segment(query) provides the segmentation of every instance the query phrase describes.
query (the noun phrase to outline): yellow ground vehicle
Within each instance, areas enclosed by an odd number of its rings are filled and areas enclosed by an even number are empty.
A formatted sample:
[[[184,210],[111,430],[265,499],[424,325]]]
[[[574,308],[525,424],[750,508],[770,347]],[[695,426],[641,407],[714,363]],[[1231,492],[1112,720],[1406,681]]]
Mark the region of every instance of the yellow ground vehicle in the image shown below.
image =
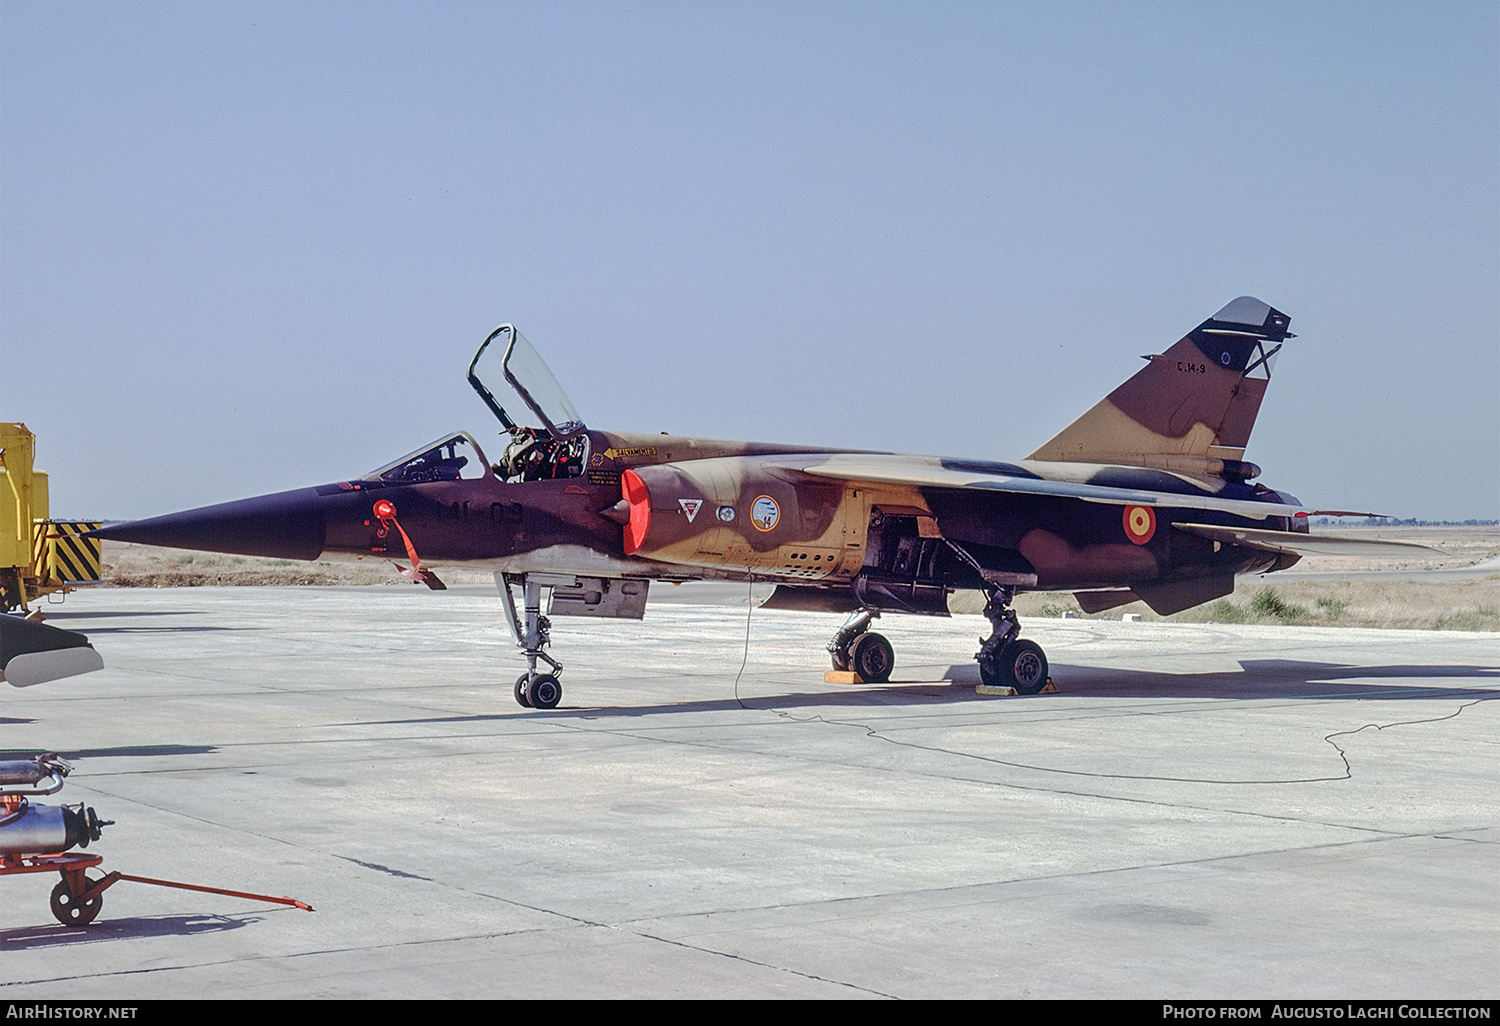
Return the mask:
[[[48,520],[49,505],[47,474],[34,469],[35,437],[22,423],[0,423],[0,610],[29,609],[29,603],[42,596],[70,591],[76,585],[100,582],[100,541],[80,535],[101,525],[96,522]]]

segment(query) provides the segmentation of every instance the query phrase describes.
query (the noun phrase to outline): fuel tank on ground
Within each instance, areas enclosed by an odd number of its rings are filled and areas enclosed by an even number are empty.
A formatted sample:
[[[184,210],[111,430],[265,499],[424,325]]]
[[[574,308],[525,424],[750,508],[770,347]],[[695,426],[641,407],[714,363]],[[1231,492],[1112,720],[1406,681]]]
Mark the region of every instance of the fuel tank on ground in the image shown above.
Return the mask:
[[[75,846],[87,847],[91,840],[98,840],[103,825],[92,808],[60,806],[24,805],[11,814],[0,817],[0,855],[64,852]]]

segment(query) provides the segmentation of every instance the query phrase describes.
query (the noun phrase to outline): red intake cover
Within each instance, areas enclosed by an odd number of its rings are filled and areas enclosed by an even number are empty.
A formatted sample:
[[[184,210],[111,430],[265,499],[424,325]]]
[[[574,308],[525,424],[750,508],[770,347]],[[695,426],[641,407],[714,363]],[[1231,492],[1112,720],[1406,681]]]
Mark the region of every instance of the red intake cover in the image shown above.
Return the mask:
[[[629,504],[629,519],[624,528],[624,551],[626,555],[633,555],[640,549],[648,533],[650,525],[650,510],[649,495],[645,484],[633,470],[626,469],[622,475],[622,494]]]

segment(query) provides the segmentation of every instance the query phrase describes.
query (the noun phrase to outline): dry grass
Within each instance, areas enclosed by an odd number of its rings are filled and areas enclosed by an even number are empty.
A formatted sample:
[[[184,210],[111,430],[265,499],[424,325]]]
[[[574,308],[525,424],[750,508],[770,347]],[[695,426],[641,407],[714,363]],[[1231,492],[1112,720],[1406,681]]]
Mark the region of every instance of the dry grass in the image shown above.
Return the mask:
[[[268,586],[411,584],[384,559],[309,562],[197,552],[128,543],[105,541],[102,551],[102,577],[106,586],[123,587]],[[444,570],[441,575],[446,583],[491,582],[490,573],[470,570]]]
[[[1144,621],[1165,621],[1282,624],[1480,631],[1500,631],[1500,570],[1471,579],[1407,581],[1361,576],[1370,572],[1448,570],[1465,568],[1500,557],[1500,526],[1313,529],[1316,534],[1412,542],[1441,550],[1430,555],[1416,554],[1387,559],[1376,557],[1305,557],[1290,573],[1349,574],[1343,579],[1301,580],[1282,574],[1239,578],[1233,595],[1163,618],[1139,601],[1091,616],[1100,619],[1118,619],[1125,614],[1138,613]],[[1059,616],[1065,613],[1087,619],[1070,594],[1035,594],[1020,596],[1015,607],[1024,616]]]
[[[1071,595],[1037,594],[1020,596],[1015,606],[1022,615],[1115,619],[1134,612],[1144,621],[1243,623],[1480,631],[1500,631],[1500,573],[1484,579],[1435,583],[1383,581],[1274,582],[1274,578],[1240,578],[1232,595],[1164,618],[1139,601],[1097,614],[1082,614]]]
[[[1313,527],[1312,534],[1363,540],[1381,540],[1414,543],[1438,550],[1430,555],[1422,554],[1394,557],[1344,557],[1306,556],[1293,568],[1297,573],[1318,572],[1443,570],[1466,568],[1500,556],[1500,525],[1483,526],[1391,527]]]
[[[189,587],[211,585],[311,585],[375,583],[383,575],[378,568],[354,564],[310,563],[288,560],[194,552],[117,542],[105,542],[102,552],[102,577],[107,585],[117,587]]]
[[[1234,595],[1175,615],[1172,619],[1194,622],[1230,622],[1486,631],[1500,631],[1500,573],[1487,579],[1435,583],[1390,581],[1294,582],[1277,585],[1270,579],[1249,578],[1239,581]]]

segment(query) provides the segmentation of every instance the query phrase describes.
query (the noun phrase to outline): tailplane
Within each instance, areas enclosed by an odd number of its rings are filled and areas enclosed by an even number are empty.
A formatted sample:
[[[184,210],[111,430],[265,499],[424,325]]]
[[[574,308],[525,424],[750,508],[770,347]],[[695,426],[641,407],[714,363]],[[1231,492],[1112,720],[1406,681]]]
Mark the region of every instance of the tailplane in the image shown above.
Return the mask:
[[[1149,466],[1243,478],[1253,476],[1254,467],[1241,461],[1269,380],[1272,364],[1285,339],[1296,337],[1288,332],[1289,317],[1256,298],[1240,296],[1160,355],[1146,357],[1149,364],[1030,456],[1034,460]]]

